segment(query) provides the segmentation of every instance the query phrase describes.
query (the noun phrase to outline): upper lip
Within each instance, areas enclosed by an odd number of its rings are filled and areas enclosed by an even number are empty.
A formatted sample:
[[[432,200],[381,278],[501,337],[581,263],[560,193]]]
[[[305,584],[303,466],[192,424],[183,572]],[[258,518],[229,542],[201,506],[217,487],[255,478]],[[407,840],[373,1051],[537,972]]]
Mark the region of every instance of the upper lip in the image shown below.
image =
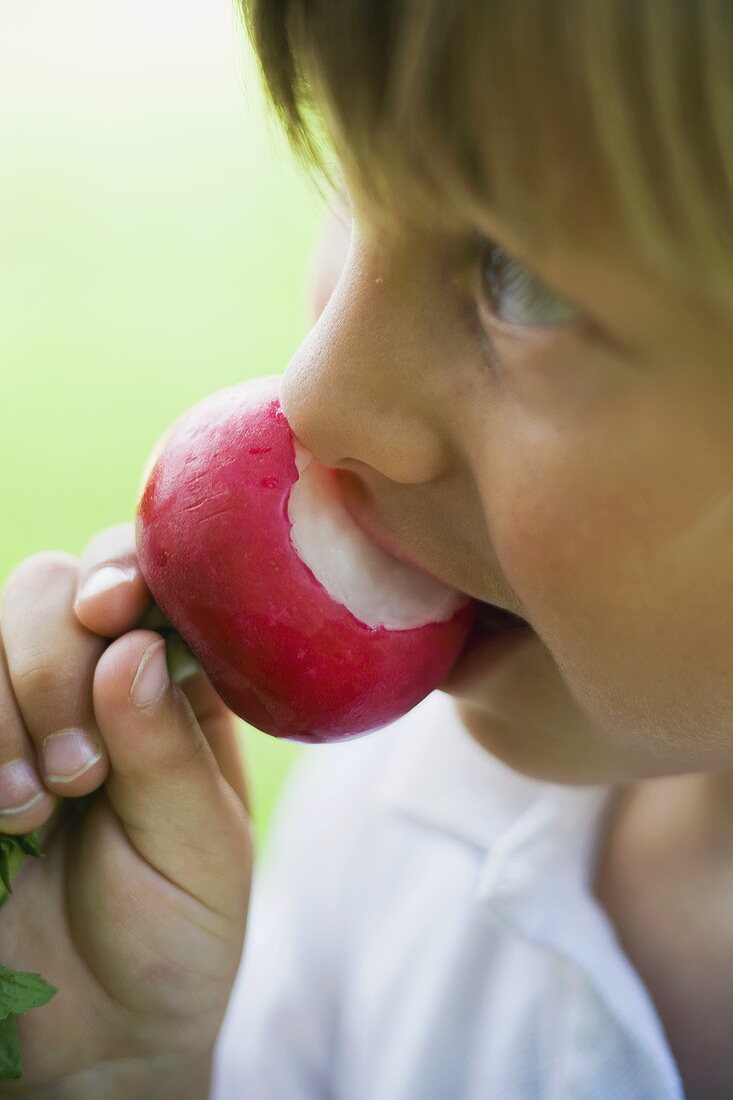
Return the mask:
[[[391,556],[445,584],[449,583],[423,565],[404,553],[376,524],[362,504],[356,501],[348,490],[347,483],[339,479],[338,483],[343,503],[352,520],[369,538]]]
[[[353,500],[343,481],[339,480],[339,487],[345,508],[356,525],[373,541],[389,554],[408,565],[426,574],[436,580],[452,588],[457,587],[401,551],[399,547],[386,536],[363,506]],[[479,603],[521,619],[516,612],[497,603],[474,596],[469,593],[463,593],[468,597],[474,599]]]
[[[341,485],[343,501],[347,511],[354,522],[368,537],[390,555],[405,563],[426,573],[438,580],[442,580],[419,563],[402,552],[375,524],[373,520],[363,508],[352,500],[348,492],[343,491],[343,486]]]

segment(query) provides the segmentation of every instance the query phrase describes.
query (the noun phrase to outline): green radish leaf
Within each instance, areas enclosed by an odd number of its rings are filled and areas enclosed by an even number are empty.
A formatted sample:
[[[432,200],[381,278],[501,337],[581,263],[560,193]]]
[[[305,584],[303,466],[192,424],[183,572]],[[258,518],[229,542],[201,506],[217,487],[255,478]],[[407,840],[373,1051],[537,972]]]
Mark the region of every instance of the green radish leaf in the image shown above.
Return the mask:
[[[17,1016],[49,1002],[58,993],[58,988],[52,985],[36,973],[14,971],[0,965],[0,1080],[16,1080],[22,1076],[23,1061],[17,1025]],[[27,854],[42,859],[43,854],[38,845],[36,832],[20,835],[0,834],[0,878],[6,890],[0,899],[0,907],[6,903],[12,892],[11,879]]]
[[[44,855],[39,846],[36,837],[36,833],[32,832],[27,834],[18,835],[13,838],[24,853],[32,856],[36,858],[43,858]]]
[[[38,845],[36,833],[32,832],[27,834],[18,835],[0,834],[0,880],[5,888],[5,892],[0,900],[0,907],[12,892],[11,880],[26,854],[38,858],[43,858],[43,854]]]
[[[16,1018],[10,1015],[0,1021],[0,1080],[12,1080],[19,1079],[22,1074],[23,1064],[22,1053],[19,1040]]]
[[[11,1015],[20,1015],[32,1008],[39,1007],[49,1002],[58,991],[58,988],[52,985],[36,973],[15,971],[0,966],[0,1021]]]

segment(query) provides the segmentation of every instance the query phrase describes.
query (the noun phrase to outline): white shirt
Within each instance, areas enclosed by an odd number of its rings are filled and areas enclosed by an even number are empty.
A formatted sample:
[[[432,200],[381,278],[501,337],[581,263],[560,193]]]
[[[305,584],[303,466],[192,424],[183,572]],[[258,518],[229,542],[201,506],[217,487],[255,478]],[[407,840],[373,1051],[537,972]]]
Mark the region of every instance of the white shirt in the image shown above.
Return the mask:
[[[680,1100],[685,1093],[651,997],[619,945],[611,922],[590,891],[598,839],[616,787],[564,787],[523,777],[481,749],[464,729],[450,696],[436,691],[401,720],[362,739],[304,750],[282,798],[269,849],[257,873],[244,955],[217,1046],[212,1100]]]

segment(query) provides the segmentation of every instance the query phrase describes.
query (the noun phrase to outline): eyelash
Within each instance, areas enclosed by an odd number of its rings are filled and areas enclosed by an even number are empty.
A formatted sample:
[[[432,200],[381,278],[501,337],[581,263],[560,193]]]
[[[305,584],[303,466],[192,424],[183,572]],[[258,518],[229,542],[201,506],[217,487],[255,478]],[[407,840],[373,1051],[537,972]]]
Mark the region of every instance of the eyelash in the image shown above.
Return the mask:
[[[499,322],[517,328],[554,328],[573,323],[583,316],[579,310],[542,282],[540,278],[500,246],[492,242],[486,242],[480,257],[480,276],[483,301],[489,301],[490,290],[500,294],[502,280],[507,295],[515,295],[520,307],[530,312],[536,305],[547,306],[556,314],[550,321],[507,320],[501,317],[494,304],[489,304],[489,309]],[[496,273],[488,279],[486,274],[491,265]]]
[[[523,330],[535,333],[539,331],[555,332],[561,328],[577,329],[579,325],[585,326],[589,319],[580,311],[544,285],[539,278],[498,244],[486,238],[477,243],[478,253],[475,261],[478,274],[478,285],[472,311],[472,327],[479,340],[483,352],[491,369],[498,370],[503,365],[494,340],[488,330],[489,326],[498,331],[502,329],[511,331],[513,335],[521,335]],[[533,286],[565,307],[567,316],[558,321],[543,324],[519,321],[508,321],[501,317],[489,300],[485,285],[484,275],[487,262],[495,258],[504,259],[504,271],[515,272],[507,282],[522,294],[529,287],[528,296]],[[483,319],[488,313],[487,324]]]

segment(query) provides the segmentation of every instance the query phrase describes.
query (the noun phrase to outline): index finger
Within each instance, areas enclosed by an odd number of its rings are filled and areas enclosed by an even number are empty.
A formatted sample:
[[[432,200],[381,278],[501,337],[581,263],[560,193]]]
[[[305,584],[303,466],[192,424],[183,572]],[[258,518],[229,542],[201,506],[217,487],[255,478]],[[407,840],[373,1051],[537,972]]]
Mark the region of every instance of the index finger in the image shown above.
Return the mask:
[[[134,523],[130,522],[108,528],[96,534],[85,547],[79,569],[79,582],[74,607],[77,618],[89,630],[104,637],[115,638],[136,626],[152,604],[152,598],[142,576],[136,551]]]

